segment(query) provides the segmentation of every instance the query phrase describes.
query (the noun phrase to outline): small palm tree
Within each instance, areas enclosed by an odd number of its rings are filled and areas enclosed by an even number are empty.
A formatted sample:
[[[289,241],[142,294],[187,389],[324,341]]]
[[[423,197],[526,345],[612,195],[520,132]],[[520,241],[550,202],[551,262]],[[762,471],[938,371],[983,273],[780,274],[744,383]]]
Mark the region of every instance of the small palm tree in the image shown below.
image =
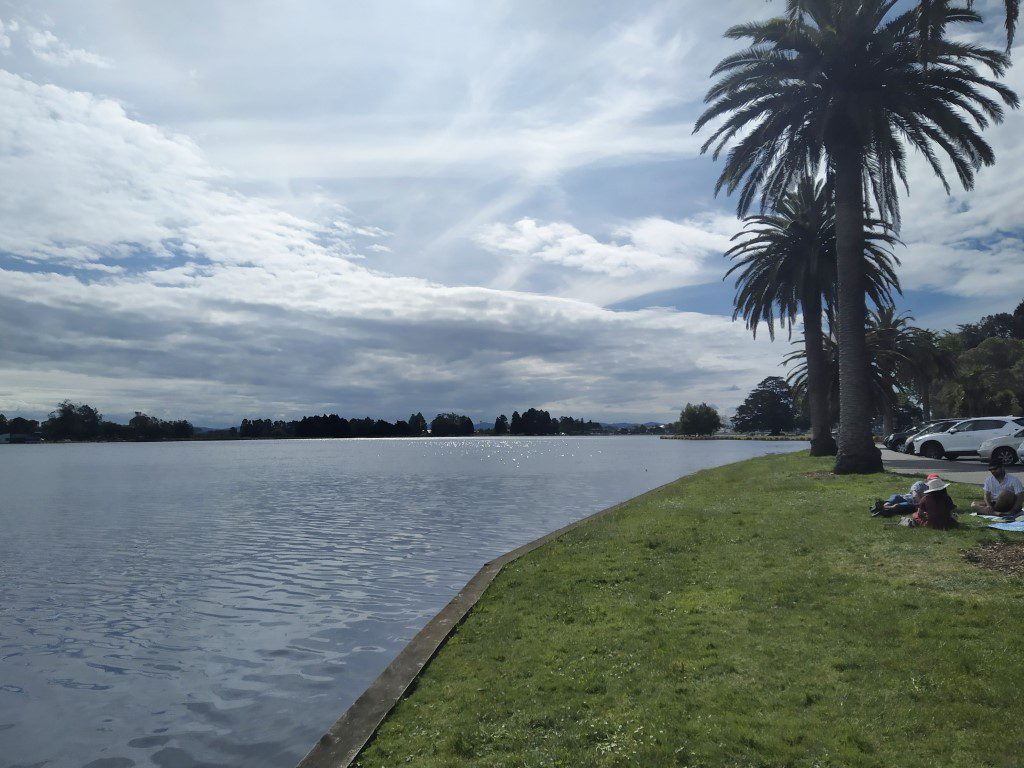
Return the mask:
[[[835,301],[835,216],[831,192],[824,183],[805,176],[792,191],[785,195],[770,215],[747,216],[745,230],[733,238],[741,241],[725,254],[735,261],[725,277],[737,272],[733,320],[742,316],[755,336],[759,325],[763,320],[773,340],[776,322],[791,333],[798,314],[803,316],[805,354],[807,363],[807,399],[811,425],[811,454],[820,456],[836,454],[836,444],[831,434],[829,387],[822,326],[823,303],[831,309]],[[900,291],[893,264],[898,262],[888,248],[895,242],[894,236],[879,222],[872,221],[865,238],[864,265],[869,295],[876,304],[891,303],[893,289]]]
[[[921,8],[895,13],[896,0],[799,0],[800,16],[734,26],[726,34],[734,39],[750,38],[752,46],[721,61],[713,73],[720,78],[705,96],[710,105],[696,122],[695,131],[721,119],[703,148],[717,158],[730,147],[715,191],[739,192],[738,211],[743,216],[757,198],[764,210],[781,197],[807,169],[825,167],[834,185],[836,210],[837,308],[841,384],[839,446],[836,473],[880,471],[881,457],[871,438],[863,243],[869,201],[893,227],[899,224],[897,182],[906,183],[906,143],[919,150],[948,189],[940,154],[947,157],[965,188],[972,187],[976,170],[994,162],[994,154],[979,132],[1004,117],[1002,104],[1018,107],[1018,98],[1010,89],[978,72],[984,66],[998,79],[1010,64],[1006,54],[974,44],[952,40],[945,34],[949,24],[981,22],[972,10],[932,7],[934,37],[930,41],[927,65],[922,61]]]
[[[904,372],[912,365],[914,351],[919,335],[930,333],[909,324],[913,317],[905,313],[897,315],[896,309],[891,305],[882,304],[868,315],[865,331],[869,361],[868,394],[873,416],[882,415],[884,433],[892,432],[894,410],[902,395],[909,394]],[[824,338],[826,382],[829,388],[830,406],[835,409],[839,393],[839,354],[840,346],[832,328]],[[809,387],[809,359],[804,349],[797,349],[784,358],[784,365],[795,365],[787,380],[797,394],[806,393]]]
[[[915,392],[920,402],[925,420],[929,420],[933,417],[931,393],[935,382],[955,376],[957,371],[956,356],[950,351],[939,344],[937,335],[932,331],[924,329],[917,329],[908,351],[909,360],[905,366],[901,375],[907,386]]]
[[[884,434],[892,433],[895,410],[900,394],[906,391],[907,373],[912,369],[920,335],[926,332],[910,323],[914,318],[908,313],[897,314],[895,307],[889,305],[879,307],[869,314],[866,333],[867,344],[873,366],[877,371],[877,377],[883,382],[882,395],[878,404],[883,416],[882,429]]]

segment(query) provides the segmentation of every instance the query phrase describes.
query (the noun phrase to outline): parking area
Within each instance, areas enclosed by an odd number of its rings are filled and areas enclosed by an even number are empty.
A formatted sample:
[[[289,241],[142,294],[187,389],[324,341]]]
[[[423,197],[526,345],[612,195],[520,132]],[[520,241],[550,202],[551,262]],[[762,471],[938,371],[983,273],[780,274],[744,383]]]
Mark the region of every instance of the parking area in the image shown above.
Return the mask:
[[[882,448],[882,456],[886,470],[901,474],[924,477],[933,472],[939,474],[944,480],[981,485],[989,474],[986,464],[976,457],[966,457],[955,460],[938,459],[934,460],[914,455],[909,455]],[[1024,467],[1018,464],[1006,467],[1007,472],[1024,476]]]

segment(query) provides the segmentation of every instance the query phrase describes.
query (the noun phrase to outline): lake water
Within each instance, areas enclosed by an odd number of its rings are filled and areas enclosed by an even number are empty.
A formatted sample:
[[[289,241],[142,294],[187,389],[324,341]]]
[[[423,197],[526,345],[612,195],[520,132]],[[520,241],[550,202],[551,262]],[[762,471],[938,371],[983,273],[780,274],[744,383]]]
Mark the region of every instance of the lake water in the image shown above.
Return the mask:
[[[575,520],[695,470],[766,453],[802,449],[805,443],[663,441],[649,437],[600,438],[437,439],[0,446],[0,767],[108,768],[213,766],[292,767],[415,634],[487,560]]]

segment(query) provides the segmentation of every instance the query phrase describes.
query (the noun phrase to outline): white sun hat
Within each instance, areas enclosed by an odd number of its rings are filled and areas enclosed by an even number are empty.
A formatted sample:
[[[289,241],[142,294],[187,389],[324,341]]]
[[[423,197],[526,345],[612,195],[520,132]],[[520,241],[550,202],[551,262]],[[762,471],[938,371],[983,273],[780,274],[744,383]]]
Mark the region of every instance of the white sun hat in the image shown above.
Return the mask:
[[[939,478],[931,479],[927,484],[927,490],[924,491],[925,494],[942,490],[948,487],[950,483],[945,483]]]

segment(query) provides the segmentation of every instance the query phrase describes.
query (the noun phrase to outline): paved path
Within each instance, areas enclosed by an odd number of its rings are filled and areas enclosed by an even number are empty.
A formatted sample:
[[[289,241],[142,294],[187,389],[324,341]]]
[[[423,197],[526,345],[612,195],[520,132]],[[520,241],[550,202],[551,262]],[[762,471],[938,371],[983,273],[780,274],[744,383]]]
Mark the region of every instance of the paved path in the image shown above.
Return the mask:
[[[958,460],[933,460],[915,455],[909,455],[882,448],[882,456],[885,469],[892,472],[924,478],[931,473],[938,473],[944,480],[956,482],[981,485],[989,475],[986,464],[975,458],[962,458]],[[1018,464],[1008,467],[1006,471],[1020,475],[1024,480],[1024,467]]]

